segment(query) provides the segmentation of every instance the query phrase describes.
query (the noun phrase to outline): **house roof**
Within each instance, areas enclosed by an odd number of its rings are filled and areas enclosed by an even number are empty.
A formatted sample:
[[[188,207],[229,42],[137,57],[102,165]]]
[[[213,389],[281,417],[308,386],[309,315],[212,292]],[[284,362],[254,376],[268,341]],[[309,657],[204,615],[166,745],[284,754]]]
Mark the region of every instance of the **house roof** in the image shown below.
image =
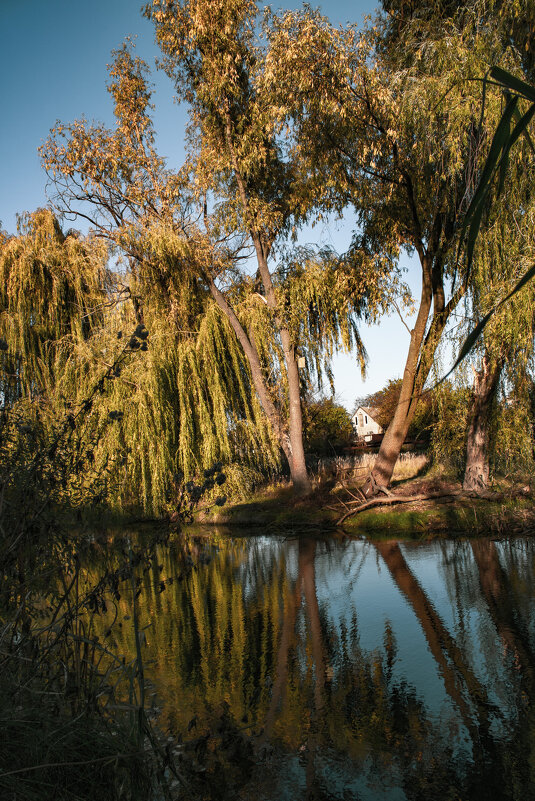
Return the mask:
[[[374,422],[377,422],[377,416],[379,415],[380,411],[378,407],[369,407],[359,406],[355,411],[353,418],[355,418],[358,412],[362,411],[374,420]]]

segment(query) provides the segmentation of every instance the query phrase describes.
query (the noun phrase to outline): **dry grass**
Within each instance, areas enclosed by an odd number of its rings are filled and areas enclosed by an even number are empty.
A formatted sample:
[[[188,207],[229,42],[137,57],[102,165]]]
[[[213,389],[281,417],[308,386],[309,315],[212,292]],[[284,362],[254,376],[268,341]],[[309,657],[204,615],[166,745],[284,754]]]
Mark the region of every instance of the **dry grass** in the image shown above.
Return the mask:
[[[429,458],[424,454],[415,454],[410,453],[406,454],[402,454],[396,463],[392,478],[393,481],[402,481],[414,478],[422,472],[429,464]]]
[[[323,460],[318,465],[317,477],[320,481],[332,476],[339,480],[349,481],[357,486],[364,483],[377,458],[376,454],[365,454],[354,457],[339,457]],[[416,477],[429,463],[429,459],[425,454],[409,453],[401,453],[395,466],[392,478],[395,482],[403,481]]]

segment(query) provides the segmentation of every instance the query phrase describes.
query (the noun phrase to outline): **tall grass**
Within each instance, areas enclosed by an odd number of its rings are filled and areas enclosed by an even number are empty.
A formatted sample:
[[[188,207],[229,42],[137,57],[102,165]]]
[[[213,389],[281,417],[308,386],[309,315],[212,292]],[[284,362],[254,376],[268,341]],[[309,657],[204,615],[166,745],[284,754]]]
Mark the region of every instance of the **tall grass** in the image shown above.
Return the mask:
[[[331,476],[339,479],[350,480],[358,485],[364,483],[376,460],[377,454],[365,453],[357,456],[336,457],[320,460],[317,467],[317,476],[321,479]],[[420,474],[429,464],[429,459],[426,454],[410,452],[400,454],[396,463],[392,477],[393,481],[407,480]]]

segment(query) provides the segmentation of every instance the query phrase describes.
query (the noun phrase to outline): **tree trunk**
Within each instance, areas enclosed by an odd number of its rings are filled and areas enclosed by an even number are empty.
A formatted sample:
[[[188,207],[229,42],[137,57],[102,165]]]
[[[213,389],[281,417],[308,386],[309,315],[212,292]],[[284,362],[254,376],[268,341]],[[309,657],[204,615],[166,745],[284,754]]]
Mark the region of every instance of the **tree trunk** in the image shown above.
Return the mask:
[[[282,329],[281,333],[287,373],[289,414],[289,448],[291,455],[289,463],[292,482],[297,494],[305,496],[311,492],[311,486],[306,467],[303,438],[303,427],[301,403],[300,382],[297,361],[294,349],[290,344],[290,338],[287,330]]]
[[[254,341],[246,332],[222,292],[218,289],[213,280],[209,280],[209,284],[212,296],[221,310],[225,314],[241,345],[250,367],[253,383],[263,409],[279,441],[288,463],[293,486],[298,495],[306,495],[312,490],[306,468],[303,441],[303,432],[298,367],[294,352],[290,345],[288,332],[284,329],[281,334],[287,369],[289,401],[288,426],[283,425],[280,414],[272,400],[263,374],[262,367]]]
[[[414,328],[411,332],[410,344],[403,377],[400,395],[393,418],[383,438],[376,461],[369,477],[363,488],[363,492],[366,498],[370,497],[378,492],[378,488],[386,488],[389,483],[402,446],[415,413],[417,400],[415,391],[418,387],[416,382],[418,375],[419,385],[423,382],[418,374],[418,365],[420,353],[424,339],[433,296],[431,275],[429,265],[424,256],[422,263],[423,280],[420,304],[417,318]]]
[[[256,212],[251,212],[248,192],[239,164],[233,139],[233,126],[231,116],[227,108],[224,113],[225,137],[245,217],[248,221],[250,234],[256,253],[259,274],[263,285],[267,305],[273,314],[276,327],[281,339],[287,376],[288,388],[288,433],[283,435],[285,441],[281,443],[288,460],[292,482],[298,495],[310,494],[311,486],[306,467],[303,442],[303,433],[301,403],[298,369],[295,348],[291,341],[290,331],[279,311],[268,260],[272,240],[270,235],[266,236],[257,225]]]
[[[402,387],[402,392],[392,420],[382,440],[379,452],[370,476],[363,488],[364,496],[368,498],[377,493],[382,488],[386,488],[390,481],[393,471],[413,418],[417,402],[409,400],[414,391],[414,382],[413,377],[406,369]],[[401,396],[406,397],[402,402]]]
[[[494,360],[485,352],[480,371],[474,371],[474,381],[471,405],[466,452],[466,464],[462,489],[473,492],[480,492],[487,489],[489,474],[489,433],[492,408],[504,360],[500,358]]]
[[[304,496],[308,495],[312,489],[306,466],[303,441],[303,429],[300,386],[297,359],[294,345],[291,340],[290,332],[284,320],[280,315],[274,288],[266,256],[269,249],[263,242],[259,233],[251,230],[251,237],[255,247],[259,273],[264,287],[267,306],[272,311],[277,329],[280,336],[283,352],[286,371],[288,390],[288,433],[286,446],[289,453],[289,465],[292,482],[297,494]]]
[[[446,304],[445,300],[443,266],[439,249],[426,252],[420,242],[415,246],[419,253],[422,270],[422,286],[420,303],[414,329],[410,332],[411,336],[399,400],[392,420],[385,434],[373,469],[363,489],[365,497],[371,497],[387,487],[391,479],[394,468],[415,413],[418,401],[432,366],[435,352],[449,317],[466,291],[466,284],[460,284]],[[440,225],[436,232],[435,240],[440,239]]]

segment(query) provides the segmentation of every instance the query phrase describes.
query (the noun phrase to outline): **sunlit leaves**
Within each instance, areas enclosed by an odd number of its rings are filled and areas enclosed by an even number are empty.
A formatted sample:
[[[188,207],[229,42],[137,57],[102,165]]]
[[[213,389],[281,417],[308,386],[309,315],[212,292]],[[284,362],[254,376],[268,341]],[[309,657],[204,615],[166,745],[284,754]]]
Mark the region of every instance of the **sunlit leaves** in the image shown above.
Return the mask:
[[[172,175],[165,170],[164,163],[154,150],[154,135],[146,64],[133,54],[129,46],[123,45],[114,55],[114,60],[109,68],[111,80],[109,90],[113,97],[117,126],[113,131],[100,124],[90,123],[83,119],[67,124],[58,122],[40,151],[43,164],[52,181],[57,193],[55,199],[60,209],[83,214],[96,226],[108,230],[134,223],[140,218],[149,216],[156,219],[182,214],[178,191],[185,185],[180,173]]]
[[[63,370],[73,341],[88,339],[94,328],[102,323],[105,294],[107,249],[103,242],[93,238],[82,238],[75,231],[64,235],[56,219],[50,211],[42,209],[30,215],[23,216],[19,222],[19,235],[8,240],[0,253],[0,331],[7,345],[3,359],[2,389],[9,399],[27,393],[38,394],[49,388],[56,374]]]

